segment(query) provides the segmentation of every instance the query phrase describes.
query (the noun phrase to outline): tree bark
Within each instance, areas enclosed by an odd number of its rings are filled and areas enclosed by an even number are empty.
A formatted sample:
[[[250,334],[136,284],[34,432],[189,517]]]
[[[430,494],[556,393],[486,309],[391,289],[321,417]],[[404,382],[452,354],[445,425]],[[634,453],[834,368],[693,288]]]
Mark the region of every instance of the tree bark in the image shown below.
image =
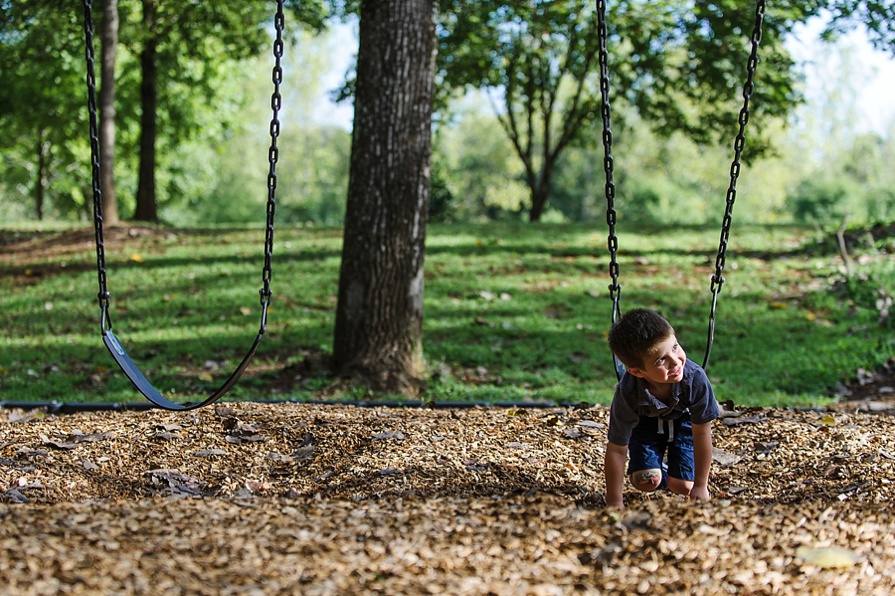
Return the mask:
[[[44,218],[44,207],[49,174],[49,159],[48,150],[49,144],[45,139],[45,134],[42,129],[38,131],[38,137],[36,145],[37,168],[35,174],[35,207],[36,219],[41,222]]]
[[[554,161],[547,159],[541,169],[540,179],[534,184],[530,186],[531,192],[531,200],[532,204],[529,214],[529,221],[532,223],[539,222],[546,208],[548,201],[552,180],[553,169]]]
[[[425,241],[430,189],[431,135],[436,44],[433,0],[363,0],[361,12],[352,150],[334,340],[333,364],[336,374],[358,378],[378,390],[411,393],[424,372],[422,349]]]
[[[115,149],[115,71],[119,21],[117,0],[103,0],[103,19],[101,35],[101,85],[99,97],[100,106],[99,133],[103,221],[108,225],[114,225],[119,222],[114,177]]]
[[[142,25],[146,36],[140,57],[142,77],[141,86],[141,132],[139,146],[139,169],[135,219],[141,221],[158,221],[155,180],[157,124],[157,61],[158,47],[156,13],[156,0],[142,0]]]

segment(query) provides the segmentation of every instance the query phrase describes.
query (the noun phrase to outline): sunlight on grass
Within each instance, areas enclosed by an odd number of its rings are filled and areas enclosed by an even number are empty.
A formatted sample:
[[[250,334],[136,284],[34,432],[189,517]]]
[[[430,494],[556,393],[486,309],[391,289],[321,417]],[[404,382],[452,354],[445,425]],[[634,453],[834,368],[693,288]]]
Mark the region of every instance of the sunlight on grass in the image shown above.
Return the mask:
[[[431,372],[423,397],[433,401],[496,402],[609,403],[616,380],[606,340],[611,317],[606,233],[598,226],[513,224],[431,225],[427,242],[424,353]],[[854,377],[859,368],[879,368],[895,351],[891,318],[882,321],[878,302],[895,293],[895,268],[884,248],[868,249],[852,278],[846,278],[834,243],[820,242],[813,231],[771,226],[739,228],[730,243],[709,371],[719,399],[746,405],[811,407],[829,402],[836,384]],[[147,230],[109,242],[108,263],[114,330],[132,357],[173,397],[184,400],[207,393],[237,363],[256,335],[260,321],[258,294],[262,257],[259,230],[222,228],[203,230]],[[65,245],[65,226],[1,231],[11,243],[35,239],[26,251],[2,254],[0,272],[12,282],[2,304],[6,323],[0,334],[0,386],[5,401],[133,401],[139,398],[106,352],[100,337],[95,266],[87,232],[80,232],[78,245]],[[293,228],[278,233],[274,257],[268,332],[250,370],[230,396],[235,399],[374,399],[361,388],[331,388],[333,381],[322,368],[300,378],[282,377],[290,367],[300,365],[307,356],[331,351],[341,251],[341,230]],[[691,359],[701,363],[705,346],[718,231],[712,227],[629,229],[620,226],[619,258],[622,308],[653,307],[669,317]]]

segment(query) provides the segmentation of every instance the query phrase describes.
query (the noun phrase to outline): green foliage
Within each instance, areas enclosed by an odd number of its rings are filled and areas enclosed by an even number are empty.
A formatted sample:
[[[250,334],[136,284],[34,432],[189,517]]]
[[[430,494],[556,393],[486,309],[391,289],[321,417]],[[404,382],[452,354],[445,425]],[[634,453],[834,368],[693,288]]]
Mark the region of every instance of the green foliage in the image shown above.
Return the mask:
[[[839,0],[830,7],[835,9],[833,13],[834,17],[828,26],[823,35],[828,38],[851,31],[854,26],[859,23],[866,26],[869,38],[877,49],[895,54],[895,29],[891,26],[895,16],[895,7],[889,2],[885,2],[858,0]]]
[[[862,255],[869,251],[877,257],[873,259],[863,259],[853,274],[835,277],[832,286],[833,292],[843,300],[857,308],[878,314],[877,324],[882,327],[895,328],[895,300],[893,300],[895,284],[895,264],[892,260],[879,257],[887,253],[878,251],[872,243],[868,246],[858,248]]]
[[[349,132],[336,127],[302,129],[285,136],[282,146],[294,148],[291,152],[284,151],[280,177],[282,192],[282,211],[285,221],[298,222],[309,222],[330,226],[341,224],[344,219],[348,180],[351,140]]]
[[[447,87],[499,90],[503,100],[497,115],[526,171],[526,182],[531,189],[533,218],[539,211],[544,188],[550,188],[553,164],[577,137],[598,124],[600,93],[596,13],[592,2],[491,2],[451,0],[442,2],[439,62],[441,77]],[[734,114],[742,105],[743,68],[748,59],[751,39],[742,32],[752,30],[755,9],[737,2],[687,3],[668,1],[664,2],[625,2],[615,5],[608,19],[611,62],[611,91],[613,98],[633,107],[643,122],[667,137],[677,130],[702,145],[722,138]],[[768,19],[762,50],[763,71],[753,110],[760,118],[752,127],[760,129],[775,116],[785,115],[795,103],[793,63],[781,45],[781,35],[791,25],[787,19]],[[766,146],[759,135],[752,140],[752,152],[756,154]]]
[[[458,106],[453,118],[440,125],[434,139],[433,162],[453,200],[451,205],[452,217],[461,221],[474,221],[482,219],[499,219],[507,213],[518,213],[530,204],[528,197],[528,189],[523,181],[524,173],[518,160],[514,157],[511,146],[495,118],[485,112],[481,105],[471,99]]]
[[[842,225],[843,221],[853,225],[861,225],[891,221],[895,214],[895,178],[889,165],[894,140],[873,136],[866,136],[855,139],[852,145],[840,148],[835,155],[843,154],[840,160],[826,159],[813,166],[786,199],[786,207],[797,222],[810,223],[824,229],[834,229]]]
[[[845,202],[847,191],[844,185],[836,180],[812,178],[801,183],[794,194],[789,197],[788,202],[795,219],[800,222],[821,225],[838,224],[841,219],[849,210]]]
[[[78,11],[70,10],[64,3],[33,0],[23,0],[0,5],[0,70],[3,80],[0,90],[0,150],[3,156],[3,193],[0,197],[0,212],[9,215],[25,212],[32,219],[42,211],[44,217],[56,218],[79,213],[84,202],[83,187],[78,183],[79,166],[88,146],[86,136],[76,135],[80,127],[87,128],[84,95],[83,43],[73,43],[81,33]]]
[[[140,1],[120,0],[119,69],[117,80],[118,175],[123,181],[119,196],[126,203],[122,213],[132,212],[136,177],[142,87],[140,56],[148,41],[158,45],[158,93],[161,109],[158,115],[159,139],[158,185],[161,203],[175,209],[193,200],[208,183],[201,172],[208,159],[198,147],[219,136],[237,120],[240,106],[230,102],[238,94],[239,76],[234,60],[250,57],[269,45],[269,26],[273,18],[272,5],[264,0],[234,3],[155,3],[154,24],[147,28]],[[24,0],[0,3],[0,67],[4,80],[0,93],[0,147],[4,153],[5,178],[0,199],[0,213],[20,214],[22,204],[30,203],[52,218],[81,217],[89,210],[85,196],[89,196],[89,149],[87,137],[83,10],[79,4],[40,0]],[[319,30],[327,15],[326,6],[319,0],[312,2],[287,2],[289,27],[300,24]],[[36,205],[39,187],[47,190],[43,205]],[[96,23],[101,21],[100,2],[94,2]],[[180,160],[186,155],[195,158],[187,165]]]
[[[434,164],[433,165],[429,207],[429,221],[443,223],[452,221],[454,217],[454,202],[455,198],[448,185],[443,169]]]
[[[609,2],[611,91],[619,207],[627,223],[715,222],[724,198],[753,4],[731,2]],[[265,201],[270,90],[270,3],[253,0],[222,8],[213,3],[168,3],[160,17],[165,22],[157,176],[162,219],[183,224],[257,222]],[[895,215],[894,134],[856,134],[851,107],[861,82],[846,60],[831,74],[809,76],[829,88],[830,102],[786,131],[777,115],[797,97],[791,62],[780,43],[791,28],[830,3],[783,2],[769,5],[746,147],[737,221],[781,222],[797,218],[837,227],[845,210],[851,223],[889,222]],[[36,214],[36,188],[44,188],[44,218],[80,222],[91,216],[81,7],[54,0],[0,2],[0,152],[0,216],[5,221],[31,220]],[[440,64],[447,99],[459,88],[487,87],[499,103],[503,79],[512,71],[517,91],[517,125],[524,126],[524,96],[553,97],[555,115],[572,104],[575,75],[583,75],[594,30],[584,26],[593,15],[592,3],[443,1]],[[278,216],[285,220],[339,225],[344,212],[349,133],[316,127],[311,116],[333,41],[297,29],[319,30],[332,9],[342,14],[357,10],[357,2],[287,2],[287,48]],[[490,105],[469,107],[465,92],[463,105],[453,100],[442,112],[433,163],[432,220],[473,221],[516,219],[531,206],[530,177]],[[594,111],[595,75],[590,70],[579,107],[589,106],[581,129],[562,151],[552,173],[547,219],[589,222],[603,219],[603,180],[599,114]],[[118,58],[116,188],[122,216],[133,214],[137,182],[140,99],[139,52],[146,40],[137,0],[119,0],[123,21]],[[877,4],[851,0],[834,4],[830,33],[863,22],[881,43],[890,38],[891,13]],[[544,127],[535,123],[531,132],[532,168],[543,162]],[[760,159],[755,152],[771,140],[778,154]],[[529,90],[525,73],[536,74],[544,89]],[[839,203],[824,194],[824,187],[846,190]],[[548,122],[554,142],[564,133],[556,118]],[[720,142],[695,143],[676,130]],[[46,173],[41,179],[37,146],[42,148]],[[570,40],[579,45],[563,54]]]

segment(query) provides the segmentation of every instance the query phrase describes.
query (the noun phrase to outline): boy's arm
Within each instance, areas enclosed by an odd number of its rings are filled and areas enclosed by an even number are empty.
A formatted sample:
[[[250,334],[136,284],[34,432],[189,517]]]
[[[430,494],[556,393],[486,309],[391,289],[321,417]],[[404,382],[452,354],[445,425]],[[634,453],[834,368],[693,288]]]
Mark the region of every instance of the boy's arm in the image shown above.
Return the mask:
[[[708,483],[712,461],[712,441],[711,422],[703,424],[692,424],[692,430],[694,447],[695,473],[694,484],[690,492],[691,499],[707,501],[711,498],[708,489]]]
[[[624,508],[623,493],[625,469],[628,449],[627,446],[618,445],[611,442],[607,442],[604,460],[604,468],[606,487],[606,496],[607,506],[611,507]]]

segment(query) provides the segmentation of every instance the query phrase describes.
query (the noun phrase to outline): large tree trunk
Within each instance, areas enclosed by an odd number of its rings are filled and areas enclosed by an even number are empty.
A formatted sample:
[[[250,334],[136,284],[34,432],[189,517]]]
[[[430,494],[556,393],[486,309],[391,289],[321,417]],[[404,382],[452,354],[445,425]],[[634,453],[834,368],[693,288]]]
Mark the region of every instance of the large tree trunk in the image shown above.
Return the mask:
[[[434,0],[364,0],[361,5],[360,40],[358,58],[353,138],[333,353],[334,370],[340,375],[357,377],[379,390],[410,392],[424,371],[422,348],[424,252],[430,188],[431,137],[435,57]]]
[[[103,19],[101,37],[101,87],[99,97],[100,106],[99,132],[102,199],[102,209],[104,223],[115,226],[119,221],[114,179],[115,145],[115,71],[119,21],[117,0],[103,0]]]
[[[158,217],[157,210],[155,180],[156,154],[155,144],[157,135],[157,55],[156,18],[156,0],[142,0],[142,14],[143,31],[146,37],[140,57],[142,78],[141,85],[141,126],[139,168],[135,219],[142,221],[157,221]]]

